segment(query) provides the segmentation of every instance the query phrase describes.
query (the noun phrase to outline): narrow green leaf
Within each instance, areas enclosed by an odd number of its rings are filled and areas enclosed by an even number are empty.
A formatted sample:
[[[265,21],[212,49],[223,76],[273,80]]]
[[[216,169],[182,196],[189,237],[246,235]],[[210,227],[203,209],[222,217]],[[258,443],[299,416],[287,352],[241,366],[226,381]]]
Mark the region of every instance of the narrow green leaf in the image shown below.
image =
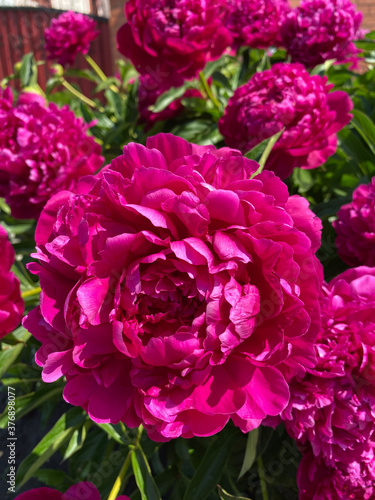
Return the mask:
[[[22,58],[20,72],[20,78],[22,87],[26,87],[30,86],[37,85],[37,67],[33,53],[32,52],[27,54]]]
[[[375,126],[372,120],[365,114],[358,110],[355,109],[352,111],[353,115],[352,123],[357,130],[368,145],[373,153],[375,154]]]
[[[61,470],[49,469],[40,469],[33,474],[39,481],[43,483],[50,488],[54,488],[61,491],[66,491],[69,487],[74,485],[75,483],[66,473]]]
[[[133,452],[131,458],[133,470],[136,482],[138,487],[140,491],[142,500],[161,500],[161,495],[152,476],[150,467],[146,457],[142,450],[138,446]]]
[[[102,424],[97,424],[99,423],[95,424],[110,437],[116,441],[118,443],[124,445],[124,441],[122,440],[120,435],[114,428],[112,424],[108,423]]]
[[[1,379],[8,369],[16,360],[19,355],[22,351],[25,346],[22,342],[18,344],[8,348],[4,348],[0,353],[0,377]]]
[[[235,441],[232,433],[229,432],[225,435],[218,435],[208,448],[185,493],[183,500],[204,500],[208,497],[210,493],[216,489],[233,445]]]
[[[62,445],[68,441],[78,426],[84,422],[87,417],[80,408],[74,408],[63,414],[53,427],[42,439],[32,451],[21,463],[18,468],[16,477],[17,485],[18,489],[29,480],[34,474]]]
[[[74,431],[71,437],[67,447],[63,456],[63,461],[64,461],[71,457],[75,453],[83,447],[87,435],[87,431],[91,424],[91,421],[86,421],[82,427]]]
[[[252,466],[255,461],[256,457],[257,446],[259,433],[259,429],[257,428],[248,433],[247,443],[246,447],[244,460],[242,466],[238,479],[239,479],[250,470]]]
[[[179,87],[172,87],[161,95],[158,98],[155,104],[149,108],[155,113],[158,113],[162,111],[170,105],[175,100],[182,97],[185,93],[188,88],[194,88],[197,86],[191,82],[186,82],[183,86]]]
[[[219,495],[221,500],[252,500],[249,498],[245,497],[235,496],[231,495],[224,490],[220,485],[218,485]]]
[[[50,399],[55,397],[60,398],[62,391],[62,386],[57,387],[55,386],[43,386],[40,390],[15,398],[15,414],[16,420],[21,418],[37,407],[43,404]],[[7,424],[7,406],[4,411],[0,416],[0,428],[6,428]]]
[[[281,136],[285,129],[284,127],[282,130],[270,137],[263,141],[257,145],[251,150],[244,154],[245,157],[256,161],[259,163],[260,167],[252,176],[253,177],[257,175],[262,171],[267,160],[274,146],[278,140]]]
[[[105,92],[105,96],[110,106],[113,111],[115,116],[119,119],[123,118],[124,114],[124,103],[119,94],[108,88]]]

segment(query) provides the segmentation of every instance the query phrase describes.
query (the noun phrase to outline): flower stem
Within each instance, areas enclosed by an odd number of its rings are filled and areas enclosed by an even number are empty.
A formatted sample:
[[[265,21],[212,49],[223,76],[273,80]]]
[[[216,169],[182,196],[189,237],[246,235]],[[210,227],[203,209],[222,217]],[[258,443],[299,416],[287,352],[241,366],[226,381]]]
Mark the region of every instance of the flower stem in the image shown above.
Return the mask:
[[[81,100],[81,101],[90,106],[96,108],[101,112],[105,111],[103,107],[99,106],[92,100],[88,98],[74,87],[66,80],[62,77],[61,78],[61,84],[69,91],[75,96]]]
[[[199,74],[199,79],[202,86],[204,90],[208,97],[217,109],[221,110],[221,106],[219,102],[213,94],[210,86],[202,70]]]
[[[129,467],[131,463],[131,458],[134,451],[138,448],[143,430],[143,426],[141,424],[138,429],[138,432],[135,440],[134,445],[129,445],[129,451],[126,457],[122,467],[117,477],[110,493],[107,500],[116,500],[117,496],[121,492],[125,485],[124,480],[126,474]]]
[[[88,63],[96,73],[102,81],[106,81],[108,78],[96,62],[89,55],[85,55],[85,58]],[[119,93],[119,89],[113,84],[112,83],[109,87],[113,92]]]
[[[261,457],[262,456],[258,456],[257,461],[259,474],[262,496],[263,500],[269,500],[266,481],[265,480],[265,473],[263,461]]]
[[[42,288],[38,287],[33,288],[33,289],[22,292],[21,296],[22,296],[23,299],[39,295],[41,291],[41,289]]]

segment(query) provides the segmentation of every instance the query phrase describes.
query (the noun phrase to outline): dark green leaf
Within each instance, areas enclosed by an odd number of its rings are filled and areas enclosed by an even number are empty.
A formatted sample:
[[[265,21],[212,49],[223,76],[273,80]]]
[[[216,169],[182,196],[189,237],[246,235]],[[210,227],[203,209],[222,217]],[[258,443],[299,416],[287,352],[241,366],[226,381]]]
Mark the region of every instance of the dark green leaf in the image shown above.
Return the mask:
[[[20,72],[20,78],[22,87],[27,87],[37,85],[37,78],[38,72],[37,67],[33,53],[28,53],[22,58]]]
[[[207,450],[198,468],[190,482],[184,496],[184,500],[204,500],[208,497],[210,493],[216,489],[233,445],[235,441],[231,432],[227,432],[226,434],[219,434],[213,441]]]
[[[66,473],[60,470],[50,469],[40,469],[34,473],[34,477],[51,488],[54,488],[60,491],[66,491],[69,487],[74,485],[75,483]]]
[[[133,452],[131,458],[133,470],[136,482],[139,489],[141,493],[142,500],[161,500],[160,493],[152,476],[150,467],[148,463],[147,459],[143,452],[140,448],[136,448]]]

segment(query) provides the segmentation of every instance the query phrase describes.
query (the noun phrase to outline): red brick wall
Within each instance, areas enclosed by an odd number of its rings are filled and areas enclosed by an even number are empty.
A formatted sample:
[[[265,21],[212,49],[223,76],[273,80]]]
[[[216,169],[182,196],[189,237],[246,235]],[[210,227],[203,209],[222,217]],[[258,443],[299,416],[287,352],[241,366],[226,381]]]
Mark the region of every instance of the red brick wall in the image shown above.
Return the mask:
[[[123,56],[116,50],[116,35],[118,30],[125,22],[125,17],[124,10],[125,0],[110,0],[111,8],[111,16],[109,22],[111,37],[112,51],[113,59],[115,60]]]

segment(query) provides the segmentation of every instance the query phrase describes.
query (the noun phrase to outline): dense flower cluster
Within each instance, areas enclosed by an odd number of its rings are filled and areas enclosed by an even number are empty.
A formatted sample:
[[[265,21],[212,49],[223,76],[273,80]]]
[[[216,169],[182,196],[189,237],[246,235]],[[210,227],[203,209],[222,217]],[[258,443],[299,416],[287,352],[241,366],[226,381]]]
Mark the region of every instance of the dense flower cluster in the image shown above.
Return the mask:
[[[83,124],[82,119],[76,118],[66,105],[61,109],[51,102],[47,108],[36,101],[29,104],[13,105],[13,94],[8,88],[0,98],[0,194],[10,206],[13,216],[17,218],[37,218],[49,198],[62,189],[73,189],[79,177],[96,171],[102,165],[101,148],[92,137],[87,135],[88,125]]]
[[[336,463],[334,467],[330,467],[323,461],[315,458],[311,451],[304,454],[298,470],[297,481],[299,489],[299,500],[339,500],[343,499],[358,500],[372,500],[375,495],[375,460],[374,456],[370,461],[353,462],[349,464]]]
[[[57,18],[51,20],[50,27],[46,29],[44,34],[45,38],[45,48],[49,59],[56,59],[58,63],[64,66],[72,64],[79,53],[87,54],[89,50],[91,42],[99,35],[95,20],[83,14],[71,11],[61,13]]]
[[[43,344],[36,355],[37,363],[43,367],[43,380],[48,383],[66,375],[65,400],[84,408],[96,422],[124,422],[131,427],[143,424],[154,440],[211,435],[221,430],[230,418],[245,432],[257,427],[266,415],[279,415],[289,401],[289,379],[315,365],[314,342],[320,326],[319,301],[321,286],[321,267],[314,254],[320,244],[320,222],[310,211],[306,200],[298,196],[289,197],[287,187],[272,172],[266,171],[250,179],[259,166],[235,150],[194,145],[168,134],[160,134],[147,139],[147,147],[136,144],[126,145],[123,156],[116,159],[97,176],[88,176],[81,181],[76,194],[66,191],[57,195],[48,203],[39,220],[36,233],[38,263],[29,264],[30,272],[39,275],[42,290],[40,306],[28,315],[23,325]]]
[[[361,185],[354,190],[352,202],[342,206],[337,215],[338,219],[333,222],[333,226],[337,234],[337,237],[335,242],[340,258],[350,266],[356,266],[360,265],[375,266],[375,176],[370,183],[366,185]]]
[[[133,63],[142,75],[150,74],[153,78],[155,74],[164,79],[171,75],[179,74],[185,78],[195,77],[206,63],[221,56],[231,41],[231,37],[227,29],[222,25],[227,13],[226,0],[130,0],[125,5],[125,15],[128,22],[118,31],[117,38],[118,50]]]
[[[281,178],[289,177],[295,167],[310,169],[320,166],[335,152],[337,143],[336,133],[350,122],[351,116],[350,111],[353,105],[347,94],[342,91],[329,92],[333,86],[327,83],[327,77],[310,76],[303,66],[296,64],[276,64],[270,69],[254,75],[248,83],[238,88],[229,102],[224,115],[219,122],[219,128],[229,146],[237,148],[244,153],[253,148],[259,143],[286,128],[274,147],[266,163],[266,168],[273,171]]]
[[[330,59],[336,59],[338,64],[350,62],[356,66],[359,51],[352,41],[362,38],[366,32],[360,28],[362,20],[362,13],[357,10],[350,0],[301,0],[300,5],[288,13],[286,19],[281,28],[281,36],[284,45],[293,62],[299,62],[310,68],[322,63]]]
[[[100,494],[96,487],[91,482],[81,482],[71,487],[64,493],[62,493],[58,490],[46,487],[38,488],[28,491],[17,496],[14,500],[101,500]],[[128,496],[122,495],[115,500],[130,500]]]
[[[227,0],[231,11],[226,26],[229,30],[233,38],[233,47],[237,48],[244,45],[247,45],[253,48],[266,48],[272,45],[279,45],[281,41],[280,32],[280,27],[285,18],[286,14],[290,9],[289,0],[259,0],[255,1],[251,0]]]
[[[375,441],[375,268],[360,267],[346,271],[332,280],[328,285],[324,286],[324,295],[322,309],[323,325],[316,344],[318,360],[317,366],[301,378],[297,376],[291,384],[291,400],[282,415],[286,428],[291,436],[301,445],[309,445],[317,464],[311,463],[312,459],[306,458],[301,469],[309,468],[310,472],[301,474],[301,478],[309,476],[312,482],[314,477],[320,475],[316,470],[326,467],[338,470],[332,477],[328,476],[327,481],[331,483],[330,487],[339,489],[344,484],[351,485],[361,488],[361,492],[368,491],[358,481],[362,480],[366,486],[366,474],[360,469],[367,466],[372,482],[375,477],[375,461],[374,457]],[[365,497],[348,495],[348,498],[373,498]],[[311,498],[330,498],[317,495]]]
[[[24,304],[20,294],[20,285],[19,281],[11,270],[14,260],[14,250],[8,239],[6,231],[0,225],[0,253],[1,257],[0,262],[0,338],[13,331],[21,321],[24,309]]]

